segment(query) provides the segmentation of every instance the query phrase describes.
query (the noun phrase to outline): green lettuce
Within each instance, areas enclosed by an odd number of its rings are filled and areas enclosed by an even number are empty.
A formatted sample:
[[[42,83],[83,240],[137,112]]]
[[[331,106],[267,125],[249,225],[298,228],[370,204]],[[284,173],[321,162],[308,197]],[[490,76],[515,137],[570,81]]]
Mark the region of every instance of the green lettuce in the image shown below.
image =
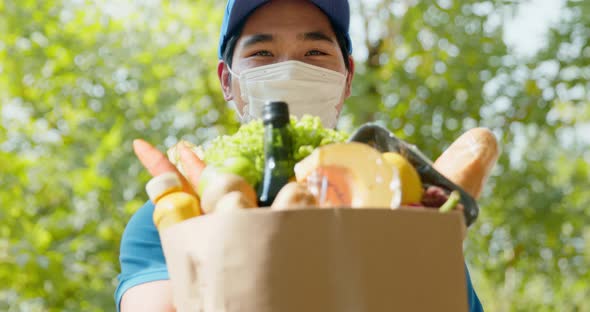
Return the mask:
[[[242,165],[246,160],[249,164],[245,171],[243,165],[239,174],[243,176],[248,182],[255,186],[261,181],[264,167],[264,155],[263,140],[264,130],[262,121],[255,120],[241,126],[235,134],[220,136],[205,144],[204,160],[208,166],[219,168],[225,167],[236,159],[240,159]],[[329,144],[343,142],[347,140],[349,136],[347,133],[322,127],[320,118],[306,115],[299,119],[292,116],[290,122],[293,141],[294,163],[296,163],[308,156],[317,147]]]

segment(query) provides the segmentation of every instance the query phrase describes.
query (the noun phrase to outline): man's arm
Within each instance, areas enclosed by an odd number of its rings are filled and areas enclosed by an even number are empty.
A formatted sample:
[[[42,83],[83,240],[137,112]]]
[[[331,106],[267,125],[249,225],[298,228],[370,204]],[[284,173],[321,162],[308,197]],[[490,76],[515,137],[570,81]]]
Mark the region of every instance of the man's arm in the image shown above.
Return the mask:
[[[136,212],[127,225],[121,241],[120,259],[121,267],[121,273],[119,277],[119,284],[115,293],[115,300],[118,311],[128,312],[141,311],[174,311],[171,287],[158,231],[153,222],[154,204],[149,201]],[[190,184],[178,171],[165,155],[145,141],[136,140],[133,145],[136,155],[153,177],[166,172],[176,172],[185,186],[185,191],[194,192]],[[190,149],[183,144],[179,144],[180,159],[184,168],[188,171],[188,180],[196,186],[198,182],[198,173],[202,171],[204,164]]]
[[[122,237],[120,255],[121,273],[118,278],[119,284],[115,293],[115,301],[118,311],[132,312],[137,311],[172,311],[172,299],[168,272],[158,232],[152,220],[154,205],[149,201],[134,214],[127,225]]]
[[[123,312],[174,312],[175,310],[172,301],[172,297],[171,282],[168,280],[161,280],[138,285],[129,289],[123,296],[120,305],[120,311]]]

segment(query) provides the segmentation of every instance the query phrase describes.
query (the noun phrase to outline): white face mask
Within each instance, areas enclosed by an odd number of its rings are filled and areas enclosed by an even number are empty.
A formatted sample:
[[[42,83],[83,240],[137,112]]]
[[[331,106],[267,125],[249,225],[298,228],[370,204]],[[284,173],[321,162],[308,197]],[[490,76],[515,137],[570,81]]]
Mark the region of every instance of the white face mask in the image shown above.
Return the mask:
[[[241,119],[245,122],[262,117],[263,106],[269,101],[285,101],[289,106],[290,114],[299,117],[306,114],[320,117],[324,127],[335,128],[339,113],[336,107],[341,103],[346,82],[346,76],[338,72],[297,61],[286,61],[258,67],[242,71],[240,75],[235,74],[229,69],[230,73],[239,80],[242,99],[246,102]]]

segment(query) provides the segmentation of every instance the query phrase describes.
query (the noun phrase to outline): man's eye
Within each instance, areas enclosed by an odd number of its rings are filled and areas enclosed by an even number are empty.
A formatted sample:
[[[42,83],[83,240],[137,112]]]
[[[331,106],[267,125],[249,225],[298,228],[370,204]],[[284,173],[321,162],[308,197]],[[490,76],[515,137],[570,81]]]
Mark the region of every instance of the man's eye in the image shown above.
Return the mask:
[[[270,52],[266,50],[261,50],[263,51],[258,51],[253,54],[252,56],[272,56],[272,52],[271,54]]]
[[[314,56],[327,55],[327,54],[318,50],[312,50],[308,52],[307,51],[306,56]]]

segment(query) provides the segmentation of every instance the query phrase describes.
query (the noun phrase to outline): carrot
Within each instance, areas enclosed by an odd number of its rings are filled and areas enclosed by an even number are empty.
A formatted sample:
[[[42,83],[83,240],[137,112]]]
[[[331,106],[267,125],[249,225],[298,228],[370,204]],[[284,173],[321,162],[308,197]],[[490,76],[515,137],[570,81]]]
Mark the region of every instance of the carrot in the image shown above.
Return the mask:
[[[137,139],[133,141],[133,148],[136,155],[142,164],[148,171],[154,177],[162,174],[166,172],[175,172],[183,184],[183,190],[191,194],[196,195],[195,191],[191,185],[168,159],[163,153],[144,140]]]

